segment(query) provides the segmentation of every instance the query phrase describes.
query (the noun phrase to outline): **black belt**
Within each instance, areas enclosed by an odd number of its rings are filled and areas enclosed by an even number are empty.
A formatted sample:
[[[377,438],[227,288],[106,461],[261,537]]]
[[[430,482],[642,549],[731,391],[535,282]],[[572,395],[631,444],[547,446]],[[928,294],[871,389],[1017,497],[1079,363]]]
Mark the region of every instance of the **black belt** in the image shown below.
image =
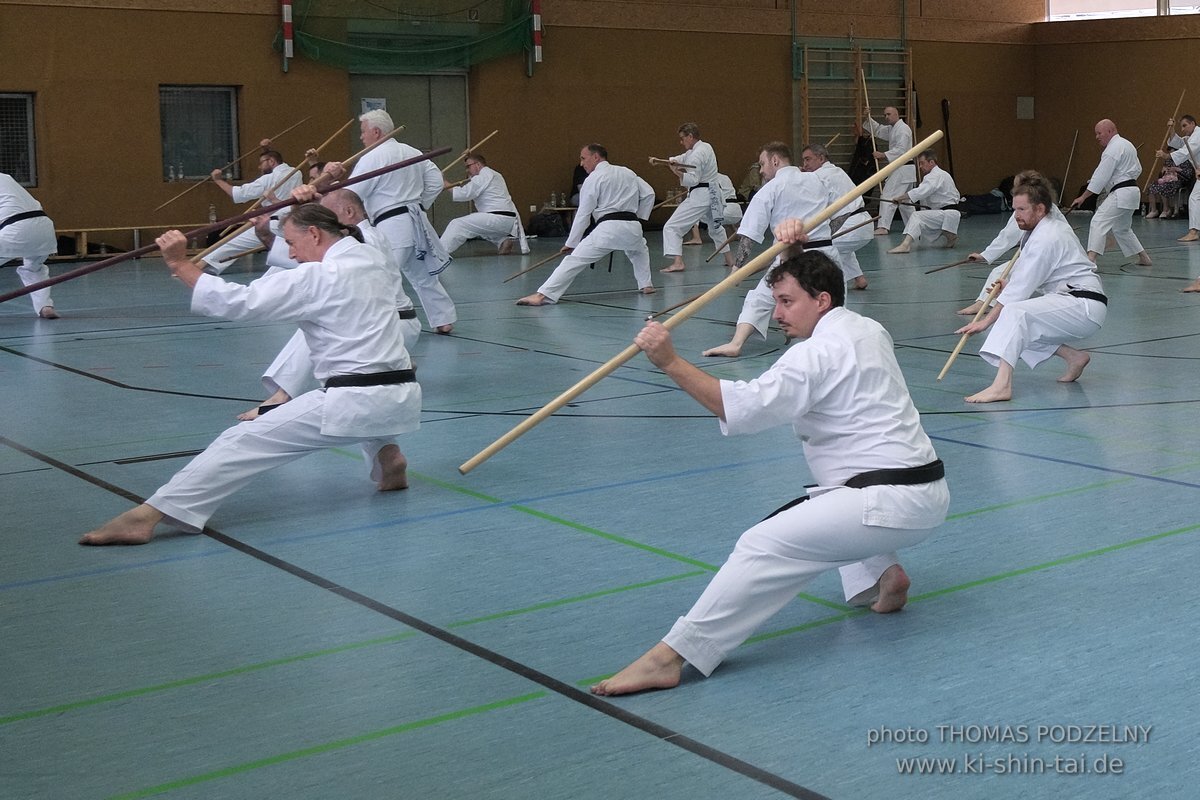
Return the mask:
[[[807,241],[802,244],[803,249],[806,250],[816,249],[820,248],[833,246],[833,242],[832,239],[826,239],[824,240],[813,240]]]
[[[509,217],[515,217],[517,216],[515,212],[505,211],[490,211],[485,213]]]
[[[1067,292],[1068,295],[1079,298],[1095,300],[1107,305],[1109,300],[1104,294],[1082,289],[1069,289]]]
[[[0,222],[0,229],[14,223],[28,219],[47,216],[43,210],[34,210],[32,211],[20,212],[9,217]]]
[[[408,383],[416,381],[414,369],[406,369],[374,373],[335,375],[325,381],[324,388],[353,387],[365,387]]]
[[[397,312],[399,319],[404,320],[416,319],[417,315],[414,308],[399,310]]]
[[[628,211],[619,211],[610,213],[594,219],[585,231],[585,236],[591,233],[599,224],[609,221],[640,221],[636,213]]]
[[[709,183],[703,182],[704,183],[699,183],[694,186],[689,188],[688,193],[689,194],[696,189],[705,188],[709,188]]]
[[[856,475],[847,480],[843,485],[849,488],[863,488],[876,485],[916,485],[930,483],[943,479],[945,474],[943,461],[939,459],[927,464],[915,467],[874,470]],[[809,499],[809,494],[791,501],[769,514],[763,522]]]
[[[401,205],[403,206],[397,206],[380,213],[379,215],[372,220],[372,225],[378,226],[381,222],[396,216],[409,213],[409,210],[407,206]]]
[[[1109,191],[1115,191],[1119,189],[1132,187],[1136,187],[1138,184],[1136,180],[1132,179],[1123,181],[1113,185]]]

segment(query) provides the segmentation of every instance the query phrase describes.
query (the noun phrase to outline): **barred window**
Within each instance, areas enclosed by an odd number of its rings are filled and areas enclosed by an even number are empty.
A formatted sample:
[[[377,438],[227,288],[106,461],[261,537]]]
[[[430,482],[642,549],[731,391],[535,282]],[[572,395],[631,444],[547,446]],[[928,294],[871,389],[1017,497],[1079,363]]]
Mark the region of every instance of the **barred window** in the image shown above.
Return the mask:
[[[30,93],[0,93],[0,171],[8,174],[23,187],[34,187],[37,183],[34,126],[34,95]]]
[[[162,180],[203,179],[214,169],[233,161],[237,154],[237,87],[160,85],[160,108],[162,151]],[[230,169],[232,179],[241,179],[239,167],[236,163]]]

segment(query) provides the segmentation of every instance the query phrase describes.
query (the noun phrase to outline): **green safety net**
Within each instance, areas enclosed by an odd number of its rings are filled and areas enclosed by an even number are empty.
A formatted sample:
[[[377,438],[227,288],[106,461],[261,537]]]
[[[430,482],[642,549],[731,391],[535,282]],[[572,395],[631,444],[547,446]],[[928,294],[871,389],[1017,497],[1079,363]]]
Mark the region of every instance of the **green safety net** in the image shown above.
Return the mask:
[[[407,0],[294,0],[293,21],[295,55],[348,69],[352,72],[386,74],[426,73],[432,70],[458,69],[532,48],[532,16],[530,0],[424,0],[418,3]],[[276,49],[282,51],[282,29],[275,41]]]

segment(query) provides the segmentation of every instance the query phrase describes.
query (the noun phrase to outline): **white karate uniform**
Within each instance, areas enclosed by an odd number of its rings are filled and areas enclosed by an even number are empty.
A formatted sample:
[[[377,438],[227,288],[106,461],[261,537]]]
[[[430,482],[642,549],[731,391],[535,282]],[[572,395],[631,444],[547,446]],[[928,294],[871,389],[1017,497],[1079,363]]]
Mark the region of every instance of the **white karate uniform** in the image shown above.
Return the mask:
[[[991,243],[980,254],[988,264],[996,264],[986,280],[977,298],[978,302],[985,302],[990,292],[990,288],[1001,276],[1007,264],[1007,260],[996,263],[996,259],[1017,245],[1020,241],[1024,234],[1017,224],[1015,213],[1013,213],[1004,227]],[[1049,217],[1066,222],[1066,218],[1056,204],[1050,208]]]
[[[321,262],[306,263],[293,270],[278,270],[243,287],[211,275],[202,275],[192,292],[193,312],[230,319],[299,323],[311,351],[315,376],[320,382],[341,374],[368,374],[410,368],[411,362],[403,344],[395,308],[394,279],[379,252],[348,237],[332,245]],[[375,456],[398,435],[418,428],[422,394],[417,382],[393,385],[332,388],[307,392],[269,413],[229,428],[146,502],[185,530],[200,531],[220,503],[255,475],[318,450],[361,443],[374,480],[382,478]]]
[[[454,323],[457,318],[454,303],[437,277],[445,267],[444,256],[434,250],[434,241],[440,249],[440,239],[432,231],[421,205],[429,205],[442,188],[441,174],[430,162],[425,161],[375,177],[354,185],[353,190],[361,197],[371,220],[391,244],[397,263],[414,290],[432,328]],[[364,155],[354,166],[351,178],[421,155],[420,150],[390,139]],[[381,213],[400,206],[407,208],[407,212],[376,222]]]
[[[678,620],[663,641],[706,676],[735,648],[789,601],[816,575],[839,566],[846,600],[870,589],[888,568],[898,563],[895,551],[924,540],[945,518],[950,498],[946,481],[904,486],[884,485],[853,489],[842,485],[854,475],[873,470],[922,466],[938,458],[913,405],[895,356],[891,338],[879,323],[840,307],[829,310],[818,322],[810,339],[792,346],[765,374],[749,382],[720,381],[725,418],[720,427],[725,435],[751,434],[789,423],[800,441],[817,486],[807,491],[810,499],[751,527],[739,539],[732,553],[689,612]]]
[[[851,281],[864,275],[855,253],[873,239],[873,232],[870,225],[855,226],[868,220],[870,216],[861,197],[857,197],[843,209],[839,216],[830,221],[837,261],[846,281]],[[826,160],[814,173],[826,188],[828,205],[854,190],[856,186],[843,169]],[[855,228],[840,236],[835,236],[842,227]]]
[[[1061,344],[1085,338],[1099,330],[1105,320],[1107,306],[1098,300],[1068,295],[1070,288],[1104,294],[1103,287],[1074,232],[1066,221],[1047,216],[1040,221],[1026,239],[1006,285],[996,299],[1002,308],[980,351],[981,357],[993,366],[999,366],[1000,359],[1015,367],[1019,357],[1032,368],[1052,356]]]
[[[1200,159],[1200,126],[1197,126],[1186,140],[1174,133],[1168,141],[1168,146],[1176,149],[1170,153],[1170,157],[1176,167],[1195,159]],[[1200,179],[1193,184],[1188,201],[1189,229],[1200,230]]]
[[[23,259],[16,271],[23,285],[28,286],[49,278],[49,270],[46,264],[47,257],[57,252],[57,243],[53,221],[48,216],[37,216],[13,222],[0,229],[0,263],[15,258]],[[43,210],[41,204],[10,175],[0,172],[0,222],[18,214]],[[40,312],[43,307],[53,307],[50,289],[45,288],[29,294],[35,311]]]
[[[950,174],[935,164],[924,177],[919,185],[907,191],[910,201],[929,207],[921,210],[914,210],[905,222],[904,234],[910,236],[915,241],[935,239],[943,233],[957,234],[961,216],[957,209],[946,207],[957,205],[961,199],[961,195]]]
[[[1089,230],[1087,251],[1104,254],[1108,233],[1112,234],[1125,257],[1144,251],[1143,247],[1132,230],[1132,218],[1140,203],[1140,189],[1136,185],[1114,190],[1110,187],[1127,180],[1136,180],[1142,173],[1136,150],[1129,141],[1118,135],[1114,135],[1102,152],[1101,160],[1088,182],[1087,189],[1097,195],[1105,191],[1110,192],[1093,215]]]
[[[707,142],[697,141],[690,150],[671,158],[675,162],[692,165],[693,169],[686,169],[679,181],[681,186],[688,190],[686,197],[675,209],[663,228],[663,254],[670,257],[683,255],[683,238],[698,222],[704,222],[715,246],[721,244],[726,238],[723,234],[725,198],[718,185],[719,170],[714,150]]]
[[[451,254],[471,238],[483,238],[498,246],[508,238],[517,238],[521,254],[527,254],[529,249],[516,207],[510,195],[504,177],[490,167],[485,166],[464,185],[452,188],[452,199],[456,202],[474,202],[476,211],[450,221],[441,237],[441,244]]]
[[[262,375],[262,384],[270,396],[281,389],[294,399],[314,387],[313,372],[314,368],[307,340],[302,330],[298,329]],[[400,319],[400,325],[405,349],[410,351],[415,345],[420,333],[420,324],[415,315],[412,301],[404,291],[401,272],[396,262],[389,243],[366,219],[357,224],[366,244],[380,252],[392,277],[396,295],[396,309]]]
[[[828,205],[825,185],[815,174],[802,172],[798,167],[789,165],[782,168],[756,192],[745,212],[738,234],[758,243],[762,242],[767,231],[771,231],[786,219],[796,218],[809,219],[822,212]],[[760,336],[765,338],[775,303],[770,287],[765,282],[770,269],[764,271],[758,283],[746,294],[737,324],[751,324]],[[808,232],[808,238],[814,241],[831,239],[829,224],[827,220]],[[831,245],[827,247],[812,248],[827,255],[837,263],[836,249]]]
[[[303,184],[303,177],[300,171],[286,164],[278,164],[271,172],[262,174],[255,180],[232,188],[232,198],[235,203],[253,202],[262,199],[265,206],[290,198],[292,190]],[[210,271],[218,275],[229,268],[239,254],[261,247],[262,243],[251,226],[202,258]],[[273,218],[270,224],[272,232],[279,238],[279,220]],[[272,262],[269,257],[267,264],[271,266],[283,266]]]
[[[641,220],[647,219],[654,204],[653,188],[628,168],[600,160],[581,186],[579,203],[565,247],[573,248],[537,291],[555,303],[565,292],[579,272],[610,253],[620,249],[630,259],[639,289],[652,286],[648,249],[639,220],[611,220],[600,222],[589,234],[585,232],[591,221],[615,212],[633,212]]]
[[[887,139],[887,148],[884,152],[887,163],[892,163],[913,147],[913,135],[911,129],[902,118],[893,125],[881,125],[868,117],[864,126],[876,137]],[[900,167],[885,180],[881,192],[881,198],[894,199],[910,191],[917,181],[916,166],[910,162]],[[879,218],[877,222],[877,228],[890,229],[898,204],[881,201]],[[902,221],[906,224],[914,211],[910,206],[899,206]]]

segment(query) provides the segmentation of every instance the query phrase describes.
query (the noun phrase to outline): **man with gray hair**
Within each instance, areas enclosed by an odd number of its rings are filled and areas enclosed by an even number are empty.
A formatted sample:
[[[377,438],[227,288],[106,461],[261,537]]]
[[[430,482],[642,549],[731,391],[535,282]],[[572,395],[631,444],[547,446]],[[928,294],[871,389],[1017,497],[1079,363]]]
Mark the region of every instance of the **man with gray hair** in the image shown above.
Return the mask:
[[[373,224],[388,239],[401,270],[414,289],[431,328],[438,334],[450,334],[457,317],[454,304],[438,277],[451,260],[429,222],[423,207],[428,207],[442,190],[442,173],[428,160],[356,184],[356,191],[360,196]],[[375,147],[354,165],[351,178],[421,155],[415,147],[390,139]],[[364,146],[371,146],[389,136],[396,126],[386,111],[375,109],[360,116],[360,136]],[[341,162],[329,162],[323,174],[338,180],[346,173]]]
[[[872,219],[861,197],[857,197],[847,205],[841,214],[830,221],[833,245],[836,252],[836,260],[847,282],[852,282],[855,290],[865,290],[868,284],[855,253],[872,240],[872,231],[868,226]],[[826,188],[829,205],[854,190],[855,185],[846,172],[828,160],[829,156],[827,149],[821,144],[809,144],[802,150],[802,171],[815,174]],[[841,235],[835,235],[844,230]]]

